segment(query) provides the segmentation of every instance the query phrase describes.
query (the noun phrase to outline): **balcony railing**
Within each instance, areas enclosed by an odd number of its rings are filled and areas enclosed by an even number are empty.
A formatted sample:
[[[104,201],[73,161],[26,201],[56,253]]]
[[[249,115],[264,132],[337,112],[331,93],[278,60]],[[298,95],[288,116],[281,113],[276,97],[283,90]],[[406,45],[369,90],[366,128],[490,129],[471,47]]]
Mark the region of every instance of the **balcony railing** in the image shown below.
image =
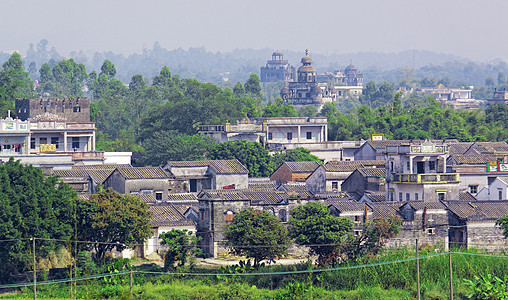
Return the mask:
[[[440,174],[394,174],[393,182],[398,183],[413,183],[417,184],[430,183],[452,183],[459,182],[459,174],[457,173],[447,174],[444,173]]]

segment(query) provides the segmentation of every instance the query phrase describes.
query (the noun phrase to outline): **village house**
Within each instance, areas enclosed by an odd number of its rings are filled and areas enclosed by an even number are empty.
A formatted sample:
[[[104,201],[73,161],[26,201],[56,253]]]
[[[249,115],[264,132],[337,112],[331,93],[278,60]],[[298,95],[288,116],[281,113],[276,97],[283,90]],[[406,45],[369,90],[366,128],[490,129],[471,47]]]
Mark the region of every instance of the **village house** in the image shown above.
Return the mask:
[[[447,147],[442,141],[436,142],[432,141],[416,142],[404,143],[397,146],[388,146],[386,149],[386,179],[387,197],[388,201],[408,201],[412,200],[416,201],[421,200],[428,202],[430,201],[457,200],[459,193],[459,174],[455,173],[446,173]]]
[[[314,161],[301,161],[299,162],[285,162],[276,169],[270,176],[270,180],[275,181],[279,183],[284,183],[292,181],[297,181],[304,182],[310,174],[316,170],[320,164]]]
[[[363,195],[365,191],[385,191],[385,184],[386,170],[379,168],[359,168],[354,171],[351,174],[347,179],[345,179],[341,186],[341,191],[346,191],[352,193],[358,193],[359,195]]]
[[[171,183],[175,177],[172,174],[167,172],[160,167],[125,167],[121,168],[116,168],[107,178],[104,182],[104,188],[111,188],[119,193],[124,194],[140,195],[143,194],[154,194],[156,201],[163,201],[168,199],[168,194],[172,189]]]
[[[199,192],[205,189],[244,189],[248,188],[248,169],[240,163],[236,158],[232,160],[217,160],[195,161],[168,161],[163,169],[171,173],[179,180],[185,182],[184,192]]]
[[[499,176],[490,178],[488,186],[483,188],[477,193],[476,198],[479,200],[508,200],[508,176]]]
[[[341,186],[345,179],[347,179],[352,172],[359,168],[366,168],[370,167],[385,168],[385,162],[380,160],[373,160],[369,161],[363,160],[365,161],[330,161],[324,164],[318,166],[314,172],[307,178],[306,183],[308,189],[315,194],[320,194],[330,192],[338,192],[342,190]]]

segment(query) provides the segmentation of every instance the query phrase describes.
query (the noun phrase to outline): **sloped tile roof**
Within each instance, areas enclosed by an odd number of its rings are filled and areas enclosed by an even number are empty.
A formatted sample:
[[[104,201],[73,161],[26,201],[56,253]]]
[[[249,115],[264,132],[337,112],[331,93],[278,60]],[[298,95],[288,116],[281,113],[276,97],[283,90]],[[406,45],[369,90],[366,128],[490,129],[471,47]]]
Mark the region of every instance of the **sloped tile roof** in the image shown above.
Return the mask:
[[[466,191],[461,191],[463,192],[459,192],[459,201],[463,201],[472,202],[477,201],[477,200],[473,195]]]
[[[473,142],[459,142],[457,143],[452,143],[448,145],[448,152],[450,155],[459,154],[463,154],[475,143]]]
[[[218,174],[244,174],[249,172],[247,168],[240,163],[236,158],[231,160],[215,160],[193,161],[168,161],[167,164],[173,167],[201,167],[208,166],[214,170]]]
[[[118,172],[126,179],[158,179],[173,178],[172,174],[167,172],[160,167],[128,167],[126,168],[117,168]]]
[[[184,214],[190,209],[192,209],[197,212],[199,212],[199,209],[196,200],[196,203],[184,203],[172,204],[178,211],[180,213],[185,216]]]
[[[416,210],[424,210],[425,208],[430,209],[446,209],[446,207],[443,203],[439,202],[434,202],[414,201],[407,201],[409,202],[405,202],[408,204]]]
[[[168,196],[168,201],[196,201],[197,203],[197,194],[195,193],[169,193]]]
[[[348,178],[351,174],[353,172],[344,172],[339,174],[327,173],[325,174],[326,180],[344,180]]]
[[[506,184],[508,184],[508,176],[498,176],[497,179],[498,179]]]
[[[360,168],[356,170],[363,176],[366,177],[385,177],[386,175],[386,170],[383,168]]]
[[[310,173],[314,171],[319,165],[320,164],[314,161],[300,161],[298,162],[284,162],[283,164],[287,165],[290,170],[297,173],[300,172],[305,173],[309,172]]]
[[[153,214],[151,221],[152,227],[169,226],[191,226],[196,224],[193,221],[186,218],[178,210],[174,205],[150,205],[149,209]]]
[[[333,206],[340,212],[353,211],[357,211],[364,212],[365,210],[366,204],[353,201],[347,201],[327,200],[329,201],[325,201],[325,205],[329,206],[327,207]],[[372,211],[372,210],[368,205],[367,208],[368,211]]]
[[[305,198],[312,194],[307,191],[282,191],[274,190],[252,189],[241,189],[237,190],[203,190],[198,195],[198,199],[226,200],[227,201],[249,201],[255,204],[264,205],[273,204],[277,204],[284,200],[290,199],[294,197]]]
[[[364,194],[364,196],[368,197],[372,202],[383,202],[387,201],[386,196],[386,192],[372,191],[365,191]]]
[[[96,165],[74,165],[73,164],[72,169],[114,169],[119,168],[132,167],[132,165],[128,164],[98,164]]]
[[[140,199],[140,200],[146,203],[156,203],[156,199],[154,194],[152,193],[148,194],[139,194],[134,196],[141,198]]]
[[[505,156],[503,155],[462,155],[456,154],[449,157],[457,162],[457,164],[485,164],[490,161],[498,161],[496,160],[501,159]]]
[[[368,206],[372,208],[374,218],[384,218],[392,216],[400,216],[399,209],[399,207],[404,203],[400,202],[379,202],[375,203],[367,203]]]
[[[70,170],[53,170],[53,175],[57,175],[63,178],[68,178],[87,177],[91,177],[94,182],[102,184],[110,175],[115,169],[72,169]]]
[[[346,172],[353,171],[359,168],[374,167],[376,166],[383,167],[385,166],[385,160],[358,160],[356,161],[331,161],[324,164],[324,167],[327,172]]]
[[[361,197],[362,196],[355,192],[350,192],[343,191],[339,192],[332,192],[323,194],[319,194],[315,195],[317,199],[318,198],[324,198],[326,203],[327,200],[332,201],[358,201]]]
[[[382,140],[378,141],[368,140],[367,143],[368,143],[375,149],[383,149],[390,146],[412,145],[420,145],[427,141],[423,140]],[[449,139],[445,140],[429,140],[431,143],[439,145],[446,144],[457,143],[459,142],[455,139]]]
[[[505,142],[476,142],[466,151],[473,150],[475,152],[479,154],[487,154],[491,153],[492,154],[497,153],[508,154],[508,144]]]

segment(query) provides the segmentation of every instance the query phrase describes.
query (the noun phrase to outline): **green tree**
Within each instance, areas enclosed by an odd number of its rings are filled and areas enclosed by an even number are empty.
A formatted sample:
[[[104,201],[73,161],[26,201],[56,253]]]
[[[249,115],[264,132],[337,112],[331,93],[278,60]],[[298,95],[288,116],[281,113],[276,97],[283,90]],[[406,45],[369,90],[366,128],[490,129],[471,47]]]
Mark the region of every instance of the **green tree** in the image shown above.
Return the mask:
[[[205,156],[216,144],[214,140],[207,136],[198,134],[194,135],[190,135],[180,134],[175,131],[158,131],[151,137],[144,140],[142,144],[145,151],[141,153],[139,159],[135,159],[135,165],[148,165],[157,166],[165,164],[167,161],[194,160],[201,160],[206,158]]]
[[[503,230],[503,234],[506,239],[508,236],[508,215],[502,215],[504,216],[497,220],[496,221],[496,225],[501,227],[500,228]]]
[[[25,97],[28,98],[36,96],[33,90],[33,83],[30,79],[28,73],[23,70],[23,62],[19,53],[14,52],[8,60],[3,64],[3,68],[0,72],[0,116],[6,117],[8,110],[14,111],[14,100],[17,98],[21,98]]]
[[[127,248],[132,247],[143,242],[152,235],[150,219],[152,214],[148,209],[148,205],[140,200],[139,198],[131,195],[122,195],[111,189],[101,190],[98,194],[92,195],[87,199],[79,199],[77,209],[77,217],[78,239],[93,242],[87,245],[88,250],[94,249],[98,259],[103,259],[108,252],[116,248],[117,251],[121,251]]]
[[[236,98],[241,98],[245,93],[246,92],[244,87],[242,83],[241,82],[237,82],[234,87],[233,89],[233,93]]]
[[[74,234],[74,217],[76,193],[66,184],[60,183],[57,177],[44,177],[40,169],[32,166],[25,166],[12,158],[4,165],[0,165],[0,240],[11,240],[0,244],[0,257],[2,257],[2,266],[0,270],[0,282],[6,282],[11,278],[9,274],[32,270],[32,254],[30,237],[41,238],[36,240],[37,254],[40,258],[46,257],[51,251],[55,251],[61,248],[63,244],[52,239],[70,240]]]
[[[350,235],[350,239],[346,245],[346,252],[349,259],[353,259],[369,254],[376,254],[381,250],[387,239],[393,238],[399,233],[402,220],[399,216],[392,216],[390,217],[373,219],[374,221],[366,223],[362,232],[359,236]]]
[[[259,143],[240,140],[238,141],[233,141],[217,144],[212,148],[207,156],[210,159],[215,160],[238,159],[249,171],[249,176],[254,177],[268,177],[273,171],[273,165],[268,151]]]
[[[164,268],[168,270],[174,269],[176,262],[178,266],[184,266],[188,260],[194,257],[202,254],[201,249],[197,247],[198,239],[192,232],[185,229],[181,230],[176,229],[172,229],[172,230],[161,234],[160,237],[161,241],[161,245],[167,246],[168,250],[165,255]]]
[[[319,163],[323,163],[317,156],[310,154],[310,150],[301,147],[297,147],[297,148],[274,154],[272,159],[273,163],[274,169],[276,169],[285,162],[290,161],[315,161]]]
[[[291,215],[288,229],[291,236],[297,244],[309,247],[311,254],[318,255],[318,264],[322,266],[327,265],[334,265],[338,260],[345,243],[348,238],[348,233],[353,227],[353,221],[342,217],[331,215],[330,210],[324,204],[317,202],[312,202],[305,205],[301,205],[291,210]]]
[[[232,222],[225,226],[225,233],[228,243],[236,254],[246,256],[254,259],[254,266],[258,266],[261,261],[265,259],[272,259],[286,255],[290,242],[286,228],[276,216],[272,215],[265,211],[257,211],[252,208],[248,208],[236,214]]]
[[[262,89],[260,84],[260,80],[259,76],[255,73],[251,73],[249,78],[246,82],[244,86],[246,92],[250,94],[253,97],[259,99],[263,98],[261,93]]]

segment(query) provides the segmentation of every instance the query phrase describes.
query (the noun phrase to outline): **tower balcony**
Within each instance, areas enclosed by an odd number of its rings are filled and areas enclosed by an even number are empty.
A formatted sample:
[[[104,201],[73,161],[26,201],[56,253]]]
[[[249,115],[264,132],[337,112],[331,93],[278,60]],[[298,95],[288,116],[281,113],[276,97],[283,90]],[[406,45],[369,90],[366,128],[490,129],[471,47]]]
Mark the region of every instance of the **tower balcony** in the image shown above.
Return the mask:
[[[436,184],[455,183],[459,183],[459,173],[440,173],[430,174],[394,174],[392,182],[395,183],[423,184]]]

